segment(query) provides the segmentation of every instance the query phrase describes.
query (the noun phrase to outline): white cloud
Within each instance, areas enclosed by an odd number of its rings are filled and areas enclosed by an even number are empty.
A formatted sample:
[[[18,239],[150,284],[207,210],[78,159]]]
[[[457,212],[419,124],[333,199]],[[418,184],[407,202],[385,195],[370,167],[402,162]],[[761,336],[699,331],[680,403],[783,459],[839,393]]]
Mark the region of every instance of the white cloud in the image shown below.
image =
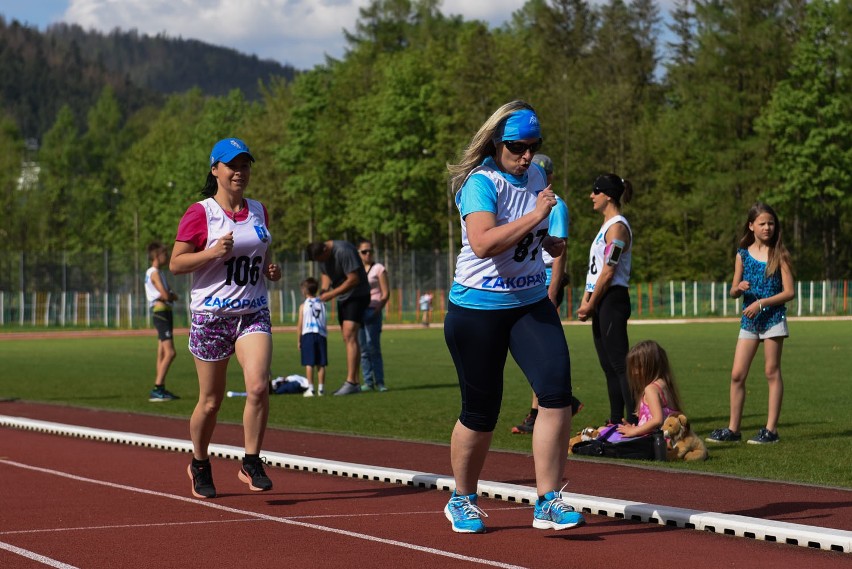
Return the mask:
[[[116,28],[152,35],[164,33],[171,37],[181,37],[233,48],[265,59],[270,58],[305,70],[323,62],[326,54],[341,58],[345,48],[343,29],[353,30],[358,16],[358,9],[369,4],[369,0],[68,0],[68,7],[61,20],[77,24],[85,28],[108,32]],[[468,19],[482,20],[493,26],[500,25],[525,4],[524,0],[444,0],[440,10],[447,15],[459,14]],[[664,1],[659,4],[665,8],[671,1]]]

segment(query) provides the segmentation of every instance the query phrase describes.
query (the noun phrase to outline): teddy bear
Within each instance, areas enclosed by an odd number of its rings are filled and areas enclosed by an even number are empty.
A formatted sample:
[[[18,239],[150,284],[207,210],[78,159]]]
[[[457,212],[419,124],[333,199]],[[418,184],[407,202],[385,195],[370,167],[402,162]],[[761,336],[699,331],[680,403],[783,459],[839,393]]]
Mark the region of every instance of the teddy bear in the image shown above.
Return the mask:
[[[669,458],[691,461],[692,460],[706,460],[708,456],[708,452],[705,443],[697,436],[692,431],[686,416],[682,414],[676,415],[673,414],[666,418],[663,424],[662,429],[665,436],[671,440],[673,451]]]
[[[571,438],[569,442],[568,454],[573,454],[573,446],[577,443],[592,440],[598,437],[599,433],[599,430],[593,427],[587,427],[578,432],[577,435]]]

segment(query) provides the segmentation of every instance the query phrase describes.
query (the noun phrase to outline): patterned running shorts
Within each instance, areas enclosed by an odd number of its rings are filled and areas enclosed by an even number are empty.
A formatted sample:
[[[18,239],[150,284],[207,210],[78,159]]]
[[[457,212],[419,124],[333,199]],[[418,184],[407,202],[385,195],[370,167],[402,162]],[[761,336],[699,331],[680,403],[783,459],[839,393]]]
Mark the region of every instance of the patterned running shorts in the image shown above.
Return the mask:
[[[193,313],[189,337],[189,350],[194,356],[203,361],[217,361],[227,359],[235,353],[235,344],[238,339],[249,334],[260,333],[271,334],[271,323],[269,310],[265,308],[257,312],[238,316],[223,316],[206,313]]]

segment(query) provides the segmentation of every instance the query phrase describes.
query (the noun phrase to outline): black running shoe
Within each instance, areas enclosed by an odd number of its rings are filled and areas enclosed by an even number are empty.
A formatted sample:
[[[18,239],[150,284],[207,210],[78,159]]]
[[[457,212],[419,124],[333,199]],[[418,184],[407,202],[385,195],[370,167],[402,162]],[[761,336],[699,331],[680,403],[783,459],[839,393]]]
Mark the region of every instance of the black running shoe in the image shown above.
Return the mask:
[[[192,493],[195,497],[202,498],[215,498],[216,492],[212,477],[212,469],[209,463],[197,466],[191,463],[187,469],[188,474],[192,482]]]
[[[525,418],[522,423],[513,427],[511,432],[514,434],[532,434],[533,432],[536,419],[536,416],[532,414],[528,414]]]
[[[248,463],[244,462],[242,467],[238,474],[240,480],[248,484],[250,490],[255,491],[267,491],[271,489],[273,485],[271,480],[265,473],[262,459],[257,461]]]

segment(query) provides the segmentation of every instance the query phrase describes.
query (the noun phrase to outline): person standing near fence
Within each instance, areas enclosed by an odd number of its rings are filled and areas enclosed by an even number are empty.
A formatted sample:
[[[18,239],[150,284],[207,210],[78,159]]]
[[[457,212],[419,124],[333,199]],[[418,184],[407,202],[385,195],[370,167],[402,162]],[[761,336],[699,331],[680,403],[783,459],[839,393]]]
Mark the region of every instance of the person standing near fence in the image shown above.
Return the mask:
[[[207,179],[201,192],[205,199],[190,206],[180,221],[170,264],[172,274],[193,273],[191,296],[191,320],[189,348],[194,357],[199,384],[199,398],[190,420],[190,432],[193,445],[193,457],[187,471],[192,482],[192,494],[201,498],[214,498],[216,494],[208,451],[226,389],[226,374],[230,358],[235,355],[242,368],[247,396],[243,416],[245,455],[237,477],[253,491],[266,491],[272,489],[272,482],[265,472],[260,454],[269,414],[269,375],[272,351],[271,326],[268,294],[265,279],[276,281],[282,277],[279,266],[271,262],[269,220],[265,206],[256,200],[245,198],[244,193],[249,184],[253,157],[247,145],[237,138],[226,138],[216,143],[211,151]]]
[[[421,315],[421,323],[423,327],[429,327],[431,322],[433,296],[430,291],[425,291],[418,297],[418,304]]]
[[[370,303],[370,287],[364,266],[354,245],[348,241],[336,240],[310,243],[305,250],[308,259],[319,263],[322,274],[320,299],[325,303],[337,298],[338,319],[346,349],[347,375],[341,387],[334,392],[334,396],[352,395],[360,393],[360,364],[361,354],[359,342],[359,330],[363,325],[365,312]]]
[[[734,298],[743,297],[743,310],[738,341],[735,350],[730,389],[730,418],[728,427],[714,430],[706,440],[713,443],[741,442],[740,428],[746,395],[745,384],[751,364],[760,344],[764,344],[765,371],[769,393],[767,422],[748,443],[753,444],[768,444],[780,441],[777,429],[783,397],[783,382],[781,368],[781,357],[784,339],[789,336],[785,304],[794,298],[793,277],[790,255],[783,243],[780,224],[776,212],[766,204],[756,203],[749,211],[735,260],[735,269],[730,295]]]
[[[172,306],[177,296],[168,284],[163,269],[168,264],[168,250],[160,241],[154,241],[149,244],[147,248],[150,265],[145,274],[144,286],[148,303],[151,310],[152,321],[158,335],[158,341],[155,384],[149,395],[149,402],[162,402],[174,400],[180,398],[166,389],[165,380],[169,369],[176,356],[176,352],[173,339],[173,315]]]
[[[363,326],[359,329],[358,336],[361,355],[361,368],[364,381],[361,387],[362,392],[373,390],[384,393],[387,389],[385,384],[383,360],[381,348],[381,338],[383,318],[383,311],[390,297],[390,291],[387,271],[383,264],[374,261],[374,249],[372,244],[369,240],[361,239],[358,244],[357,249],[363,263],[370,289],[370,303],[365,311]]]
[[[456,533],[482,533],[486,530],[477,501],[478,482],[495,429],[502,401],[504,364],[510,351],[539,399],[540,409],[532,441],[538,498],[534,507],[533,527],[544,529],[566,529],[584,523],[584,518],[563,500],[561,492],[570,434],[572,392],[569,351],[558,315],[547,296],[542,248],[558,257],[564,251],[564,240],[547,236],[549,214],[557,201],[540,167],[529,167],[542,141],[538,118],[532,107],[523,101],[514,101],[500,107],[480,128],[464,151],[460,163],[448,166],[461,220],[462,247],[457,262],[444,324],[445,339],[457,371],[461,396],[461,410],[451,436],[451,462],[456,486],[444,512]]]
[[[610,406],[610,416],[606,423],[618,425],[624,422],[635,425],[638,421],[634,399],[628,382],[626,370],[626,359],[629,349],[627,323],[631,313],[631,304],[628,289],[632,260],[633,233],[630,225],[621,212],[623,203],[629,202],[633,193],[632,183],[610,172],[595,179],[591,196],[594,211],[603,216],[604,222],[593,241],[590,249],[588,270],[584,296],[577,313],[579,320],[585,321],[591,318],[593,338],[599,361],[605,375]]]

